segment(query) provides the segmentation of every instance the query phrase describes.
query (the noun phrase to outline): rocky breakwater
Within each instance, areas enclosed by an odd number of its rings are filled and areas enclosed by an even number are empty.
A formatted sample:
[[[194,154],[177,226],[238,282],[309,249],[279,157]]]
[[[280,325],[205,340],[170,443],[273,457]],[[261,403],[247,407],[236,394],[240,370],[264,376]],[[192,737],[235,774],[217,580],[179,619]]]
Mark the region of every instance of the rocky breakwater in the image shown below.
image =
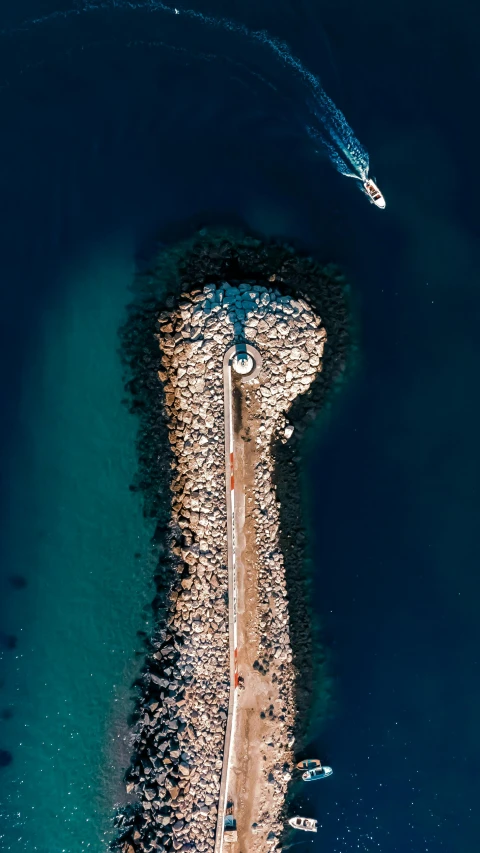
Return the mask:
[[[230,684],[229,653],[227,535],[224,440],[223,357],[235,339],[249,340],[260,350],[263,362],[261,373],[248,384],[245,399],[255,439],[254,501],[248,512],[255,540],[253,565],[257,573],[258,608],[254,626],[261,654],[254,664],[256,680],[267,679],[275,688],[275,703],[260,708],[258,718],[270,724],[257,806],[257,832],[268,826],[254,849],[275,850],[281,831],[280,814],[293,761],[294,680],[284,564],[279,545],[279,509],[272,481],[273,460],[269,451],[274,437],[287,441],[290,431],[284,415],[296,396],[305,392],[320,370],[326,332],[306,301],[281,294],[266,283],[210,284],[183,294],[176,309],[160,314],[158,339],[162,366],[158,377],[163,386],[172,457],[172,517],[170,523],[170,556],[177,564],[178,584],[172,592],[169,615],[160,635],[155,639],[136,733],[132,765],[127,776],[127,791],[137,798],[130,821],[124,816],[122,849],[127,853],[138,851],[214,851]],[[248,673],[240,671],[246,693]]]

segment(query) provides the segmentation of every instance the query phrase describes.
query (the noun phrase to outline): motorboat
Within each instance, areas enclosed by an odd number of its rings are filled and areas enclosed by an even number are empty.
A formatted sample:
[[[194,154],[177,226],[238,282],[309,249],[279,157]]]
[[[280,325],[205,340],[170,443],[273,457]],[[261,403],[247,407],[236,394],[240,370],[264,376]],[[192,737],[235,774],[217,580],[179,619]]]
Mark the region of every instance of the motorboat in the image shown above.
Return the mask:
[[[311,769],[315,767],[321,767],[321,761],[318,759],[304,759],[306,760],[300,761],[296,764],[297,769],[306,770]]]
[[[323,779],[331,775],[332,775],[333,771],[331,767],[327,766],[317,767],[307,771],[302,774],[302,779],[305,781],[313,781]]]
[[[385,199],[383,195],[374,181],[370,177],[363,182],[363,186],[365,191],[369,197],[372,202],[378,207],[385,210],[386,204]]]
[[[289,819],[288,824],[295,829],[311,832],[317,832],[317,820],[304,817],[296,816]]]

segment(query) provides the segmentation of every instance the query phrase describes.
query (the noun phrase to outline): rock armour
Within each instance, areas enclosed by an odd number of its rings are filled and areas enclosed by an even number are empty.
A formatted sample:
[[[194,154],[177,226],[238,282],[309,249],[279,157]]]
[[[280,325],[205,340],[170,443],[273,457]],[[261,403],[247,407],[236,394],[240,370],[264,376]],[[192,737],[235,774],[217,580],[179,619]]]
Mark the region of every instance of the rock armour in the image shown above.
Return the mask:
[[[229,656],[223,389],[223,356],[234,340],[245,339],[260,349],[263,361],[261,375],[250,383],[257,402],[257,412],[254,526],[256,535],[261,619],[263,665],[275,667],[279,692],[287,713],[276,730],[280,739],[268,764],[274,795],[269,805],[270,836],[265,850],[276,850],[282,827],[280,816],[292,765],[294,685],[284,564],[278,542],[279,512],[272,480],[273,462],[270,451],[273,436],[291,435],[284,416],[295,397],[306,392],[320,370],[326,332],[306,301],[282,295],[271,287],[248,283],[210,285],[183,295],[177,310],[160,314],[158,340],[162,355],[159,379],[163,383],[173,461],[172,480],[172,557],[178,562],[179,582],[172,595],[166,635],[154,653],[160,675],[152,673],[136,736],[135,757],[126,790],[139,796],[140,812],[133,837],[125,844],[124,851],[213,851],[230,685]]]

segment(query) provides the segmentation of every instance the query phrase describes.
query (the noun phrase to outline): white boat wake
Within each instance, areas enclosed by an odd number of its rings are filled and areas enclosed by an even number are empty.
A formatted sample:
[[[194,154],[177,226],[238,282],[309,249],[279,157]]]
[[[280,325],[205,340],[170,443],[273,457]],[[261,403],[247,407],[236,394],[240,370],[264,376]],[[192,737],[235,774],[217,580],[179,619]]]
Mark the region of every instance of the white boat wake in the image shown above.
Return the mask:
[[[224,18],[216,18],[192,9],[170,6],[158,0],[101,0],[90,2],[84,0],[74,9],[59,11],[27,21],[15,28],[1,31],[1,35],[10,35],[57,19],[74,17],[87,13],[112,11],[116,9],[123,10],[140,10],[153,13],[162,13],[198,21],[207,26],[242,35],[249,40],[262,44],[273,52],[280,61],[294,72],[307,86],[309,107],[313,122],[305,128],[311,138],[322,143],[328,154],[330,161],[341,174],[365,182],[368,176],[369,166],[368,154],[356,137],[343,114],[324,91],[318,78],[304,66],[298,58],[292,55],[286,43],[273,37],[266,30],[251,30],[243,24]]]

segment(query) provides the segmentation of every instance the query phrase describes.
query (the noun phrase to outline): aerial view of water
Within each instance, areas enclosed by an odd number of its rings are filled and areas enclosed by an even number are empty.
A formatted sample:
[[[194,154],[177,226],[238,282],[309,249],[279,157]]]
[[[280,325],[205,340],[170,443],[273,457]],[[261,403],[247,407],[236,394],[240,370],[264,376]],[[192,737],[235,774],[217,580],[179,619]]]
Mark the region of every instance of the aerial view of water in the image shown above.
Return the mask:
[[[342,267],[351,286],[358,340],[356,369],[328,415],[307,437],[303,461],[306,523],[310,533],[315,602],[333,688],[328,717],[312,732],[312,748],[334,767],[334,776],[305,794],[305,809],[319,820],[319,833],[304,844],[317,851],[477,853],[480,827],[477,799],[480,759],[479,619],[480,407],[477,400],[480,304],[476,156],[479,29],[475,6],[462,0],[453,8],[408,0],[401,5],[303,0],[193,0],[177,8],[156,0],[19,0],[0,9],[0,352],[1,436],[0,528],[0,850],[24,853],[106,852],[129,753],[128,717],[132,707],[131,687],[143,660],[142,632],[150,631],[153,569],[152,523],[144,518],[140,496],[129,488],[136,472],[136,418],[125,408],[118,331],[125,317],[136,262],[149,254],[156,239],[172,240],[206,224],[239,224],[267,237],[282,237]],[[365,175],[376,176],[387,201],[386,211],[377,210],[358,190]]]

